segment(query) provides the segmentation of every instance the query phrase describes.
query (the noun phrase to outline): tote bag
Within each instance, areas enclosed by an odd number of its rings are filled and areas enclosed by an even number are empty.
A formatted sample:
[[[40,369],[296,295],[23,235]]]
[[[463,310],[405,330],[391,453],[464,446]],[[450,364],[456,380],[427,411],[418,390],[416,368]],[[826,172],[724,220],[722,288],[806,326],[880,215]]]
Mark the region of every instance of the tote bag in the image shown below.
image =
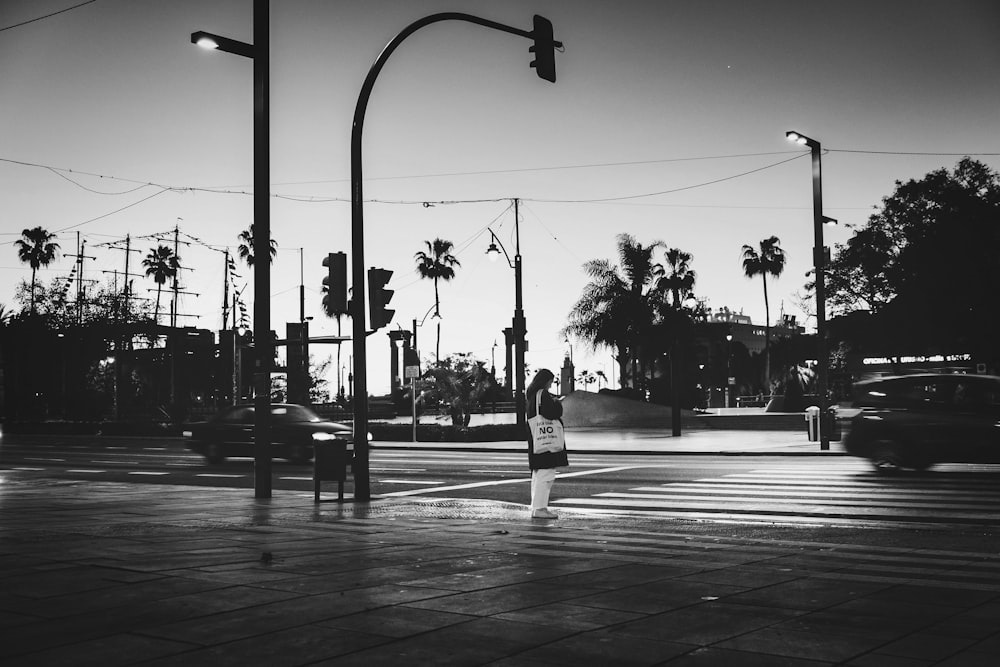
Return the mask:
[[[555,452],[560,452],[565,448],[564,431],[561,421],[547,419],[540,414],[541,390],[536,395],[536,416],[529,418],[528,423],[533,441],[533,450],[535,454]]]

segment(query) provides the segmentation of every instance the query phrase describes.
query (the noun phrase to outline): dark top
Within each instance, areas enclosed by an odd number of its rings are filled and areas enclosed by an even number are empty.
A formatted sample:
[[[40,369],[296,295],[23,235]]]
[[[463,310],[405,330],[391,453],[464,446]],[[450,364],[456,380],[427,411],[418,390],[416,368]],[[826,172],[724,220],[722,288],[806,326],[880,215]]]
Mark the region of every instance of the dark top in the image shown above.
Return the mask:
[[[529,469],[533,470],[547,468],[552,468],[568,466],[568,457],[565,449],[559,452],[547,452],[535,454],[533,450],[532,436],[528,428],[527,438],[528,446]],[[544,418],[561,421],[563,410],[562,404],[556,400],[546,391],[542,389],[540,412]],[[526,415],[528,419],[536,416],[536,393],[526,395]]]

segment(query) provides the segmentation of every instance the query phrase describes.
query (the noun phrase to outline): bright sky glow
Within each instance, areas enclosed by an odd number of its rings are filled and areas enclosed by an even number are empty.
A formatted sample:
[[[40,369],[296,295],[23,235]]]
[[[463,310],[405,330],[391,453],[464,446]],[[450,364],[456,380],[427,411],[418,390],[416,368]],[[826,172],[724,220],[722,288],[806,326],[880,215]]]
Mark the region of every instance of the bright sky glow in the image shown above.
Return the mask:
[[[391,57],[373,89],[364,129],[366,264],[393,270],[395,323],[409,329],[434,303],[434,286],[416,275],[414,254],[436,236],[453,241],[461,267],[441,288],[441,353],[470,352],[490,364],[495,342],[498,375],[504,371],[502,328],[510,326],[514,300],[514,271],[486,257],[491,228],[513,257],[513,197],[519,197],[529,367],[558,369],[568,348],[559,332],[585,283],[584,261],[615,257],[615,236],[626,231],[645,244],[658,240],[693,254],[698,295],[764,322],[761,282],[743,277],[739,249],[776,234],[788,256],[786,272],[769,286],[772,319],[782,311],[805,318],[797,299],[811,265],[813,239],[809,153],[784,136],[793,127],[823,144],[824,212],[841,223],[826,230],[828,244],[843,243],[899,181],[955,164],[967,153],[1000,170],[1000,5],[993,0],[638,1],[560,0],[374,0],[367,2],[276,0],[271,3],[272,227],[279,249],[272,276],[272,327],[284,335],[284,323],[299,318],[300,259],[313,335],[336,335],[338,324],[322,315],[320,287],[327,252],[350,251],[350,134],[355,102],[368,69],[386,43],[412,21],[439,11],[460,11],[530,30],[534,13],[547,17],[566,49],[556,54],[557,83],[542,82],[530,67],[529,39],[450,21],[419,30]],[[123,281],[125,234],[132,240],[131,272],[155,244],[172,244],[175,224],[180,230],[182,324],[220,329],[225,250],[252,221],[252,62],[232,55],[208,56],[189,42],[196,29],[252,43],[251,3],[246,0],[101,0],[7,30],[1,29],[67,8],[67,0],[6,0],[0,4],[0,127],[5,128],[0,146],[0,302],[12,307],[15,286],[31,276],[12,245],[23,229],[40,225],[57,234],[63,253],[76,255],[77,235],[86,245],[85,280]],[[388,340],[382,332],[369,338],[369,389],[376,394],[388,390]],[[573,350],[578,369],[613,373],[610,352],[592,353],[577,341]],[[44,282],[69,276],[74,260],[66,255],[38,274]],[[427,319],[417,332],[424,357],[432,354],[437,320]],[[252,314],[252,271],[242,266],[238,282]],[[155,299],[153,280],[135,276],[136,293]],[[333,355],[333,346],[313,349],[314,357]]]

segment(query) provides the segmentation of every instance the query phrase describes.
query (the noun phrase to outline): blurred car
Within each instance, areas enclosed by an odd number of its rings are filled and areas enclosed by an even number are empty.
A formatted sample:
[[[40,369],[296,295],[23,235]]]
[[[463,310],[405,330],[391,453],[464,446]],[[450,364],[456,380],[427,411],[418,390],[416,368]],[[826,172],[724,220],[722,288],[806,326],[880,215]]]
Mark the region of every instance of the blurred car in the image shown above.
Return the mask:
[[[855,399],[852,406],[859,411],[851,418],[844,446],[849,454],[869,459],[879,472],[890,472],[905,468],[923,470],[938,462],[973,462],[1000,463],[1000,377],[987,375],[943,374],[915,374],[886,377],[855,383]]]
[[[348,451],[353,452],[353,427],[343,424],[324,420],[309,408],[293,404],[271,404],[270,436],[272,457],[286,459],[298,463],[306,463],[313,458],[315,445],[325,442],[344,442]],[[253,405],[241,405],[225,409],[206,421],[189,424],[185,432],[188,439],[187,448],[201,454],[211,463],[219,463],[229,456],[253,457],[255,409]]]

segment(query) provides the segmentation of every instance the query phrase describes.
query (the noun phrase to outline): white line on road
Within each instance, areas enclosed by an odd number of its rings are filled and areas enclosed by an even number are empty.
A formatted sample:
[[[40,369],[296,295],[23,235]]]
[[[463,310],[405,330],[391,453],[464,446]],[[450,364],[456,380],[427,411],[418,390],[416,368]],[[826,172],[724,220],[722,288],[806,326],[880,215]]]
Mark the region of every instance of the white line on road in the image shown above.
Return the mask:
[[[69,469],[65,471],[68,473],[89,473],[100,474],[107,473],[107,470],[85,469]]]
[[[36,461],[59,462],[65,462],[65,459],[61,458],[43,458],[29,457],[25,457],[25,460],[32,461]]]
[[[196,477],[217,478],[241,478],[246,477],[246,475],[236,474],[221,474],[217,473],[213,474],[207,473],[203,473],[201,474],[197,474]]]
[[[395,484],[404,484],[427,485],[438,485],[444,483],[440,481],[420,481],[416,480],[394,479],[379,479],[378,483]]]
[[[171,474],[167,472],[143,471],[131,471],[126,474],[132,475],[145,476],[163,476]]]
[[[398,497],[425,494],[431,492],[440,492],[501,485],[526,483],[530,482],[530,478],[525,478],[484,481],[458,485],[446,486],[429,489],[420,489],[379,494],[383,497]],[[589,475],[609,473],[644,467],[645,466],[621,466],[617,467],[580,471],[569,473],[557,474],[557,478],[584,476]]]

